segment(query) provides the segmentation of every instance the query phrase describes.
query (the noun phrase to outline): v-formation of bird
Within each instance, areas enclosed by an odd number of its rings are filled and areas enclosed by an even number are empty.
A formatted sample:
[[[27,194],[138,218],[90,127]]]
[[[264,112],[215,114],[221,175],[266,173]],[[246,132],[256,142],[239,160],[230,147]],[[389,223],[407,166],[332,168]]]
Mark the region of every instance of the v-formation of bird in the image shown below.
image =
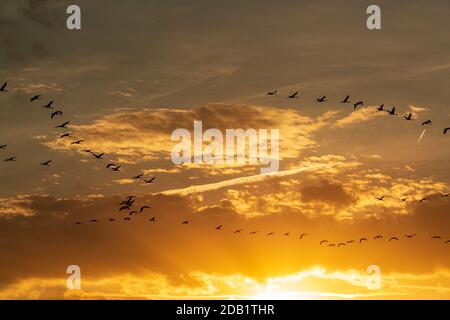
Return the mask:
[[[52,100],[41,107],[46,109],[53,110],[50,116],[51,120],[58,116],[62,116],[64,111],[58,110],[54,111],[54,101]],[[153,183],[156,177],[151,177],[148,179],[143,178],[144,174],[140,174],[132,179],[140,179],[147,184]],[[89,150],[82,150],[89,153],[95,158],[98,159],[103,159],[104,153],[96,153]],[[38,94],[31,97],[29,101],[31,103],[42,100],[42,94]],[[109,168],[113,171],[120,171],[121,165],[110,164],[105,167]],[[67,129],[67,127],[70,123],[70,121],[66,121],[54,127],[60,129]],[[72,138],[72,133],[67,132],[60,135],[58,139],[68,138]],[[83,145],[84,140],[81,139],[70,142],[70,145]],[[6,82],[0,87],[0,92],[8,92],[7,87],[8,83]],[[18,157],[15,156],[4,159],[4,162],[15,162]],[[43,166],[50,166],[53,160],[48,160],[39,164]],[[5,149],[9,146],[6,144],[0,145],[0,149]]]

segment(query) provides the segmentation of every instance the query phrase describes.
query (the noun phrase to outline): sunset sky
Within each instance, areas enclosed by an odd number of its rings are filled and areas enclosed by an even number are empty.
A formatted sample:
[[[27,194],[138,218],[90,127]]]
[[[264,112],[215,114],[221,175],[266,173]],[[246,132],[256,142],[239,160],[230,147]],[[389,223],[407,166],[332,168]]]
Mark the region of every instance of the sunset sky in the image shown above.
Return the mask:
[[[382,11],[382,30],[371,31],[366,28],[366,9],[374,1],[227,1],[76,1],[82,12],[82,30],[70,31],[66,29],[66,9],[73,1],[2,0],[0,4],[0,86],[7,81],[7,92],[0,92],[0,145],[7,144],[0,152],[0,299],[434,299],[450,299],[450,242],[450,158],[450,132],[444,135],[443,129],[450,126],[450,36],[448,25],[450,2],[446,0],[420,1],[376,1]],[[259,165],[172,164],[172,132],[178,128],[192,129],[195,120],[202,121],[204,129],[280,129],[279,172],[261,176]],[[81,267],[81,290],[66,288],[66,269],[70,264]],[[135,194],[134,210],[146,205],[152,207],[124,222],[129,211],[119,211],[121,200]],[[381,289],[368,288],[368,267],[374,265],[381,269]],[[375,110],[383,103],[386,110],[396,106],[397,116]],[[145,179],[155,176],[154,184],[131,178],[143,172]],[[122,166],[118,172],[104,168],[110,161]],[[83,149],[106,154],[98,160]],[[67,130],[53,127],[70,120]],[[339,248],[318,243],[347,243]],[[53,100],[53,111],[41,107]],[[29,103],[31,97],[40,94],[43,99]],[[64,111],[62,116],[49,117],[56,110]],[[354,112],[353,102],[364,101]],[[298,90],[298,99],[286,98]],[[315,99],[326,95],[327,101],[320,103]],[[340,103],[348,94],[352,103]],[[68,131],[73,137],[57,138]],[[39,165],[51,159],[51,166]],[[16,162],[2,161],[15,156]],[[404,120],[411,112],[413,121]],[[82,145],[69,144],[82,139]],[[277,89],[275,96],[265,94]]]

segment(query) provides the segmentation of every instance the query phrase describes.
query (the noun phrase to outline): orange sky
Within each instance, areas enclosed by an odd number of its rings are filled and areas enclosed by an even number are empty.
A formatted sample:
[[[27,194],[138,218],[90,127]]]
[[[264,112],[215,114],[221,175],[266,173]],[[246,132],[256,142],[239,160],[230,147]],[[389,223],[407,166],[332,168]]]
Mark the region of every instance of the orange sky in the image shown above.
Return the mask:
[[[82,31],[70,33],[56,22],[65,17],[64,3],[6,1],[0,5],[0,24],[12,32],[0,33],[0,82],[8,81],[8,91],[0,94],[0,143],[8,146],[0,151],[2,160],[16,155],[17,161],[0,163],[0,299],[218,299],[450,299],[450,243],[449,152],[450,135],[441,131],[450,126],[448,61],[447,2],[437,1],[435,6],[384,4],[382,31],[370,32],[365,27],[365,5],[353,0],[339,6],[330,1],[315,1],[313,5],[289,1],[283,6],[251,2],[231,6],[221,2],[215,5],[202,1],[196,4],[147,2],[140,7],[129,3],[114,4],[93,20],[92,12],[99,12],[101,4],[80,0],[81,11],[88,13]],[[177,127],[192,130],[194,121],[202,121],[204,129],[278,129],[280,133],[279,172],[261,176],[259,165],[172,164],[170,135]],[[82,290],[66,289],[66,269],[70,265],[80,265]],[[369,266],[380,267],[381,288],[371,288]],[[120,203],[128,194],[137,196],[132,209],[119,212]],[[64,114],[53,120],[42,106],[50,101]],[[375,110],[381,104],[397,110],[397,117]],[[124,222],[129,212],[146,205],[152,207]],[[148,184],[132,177],[142,173],[157,180]],[[118,172],[104,168],[110,161],[122,166]],[[84,149],[106,154],[98,160]],[[67,130],[53,128],[65,121],[70,121]],[[34,94],[42,94],[42,100],[28,103]],[[339,103],[347,95],[351,95],[351,104]],[[365,104],[353,111],[353,103],[360,100]],[[300,92],[298,99],[287,99],[295,90]],[[73,137],[58,139],[63,132],[70,132]],[[38,165],[52,158],[49,168]],[[277,89],[278,95],[269,96],[265,92]],[[74,140],[83,140],[82,145],[71,145]],[[315,101],[326,94],[327,102]],[[403,119],[411,112],[413,122]]]

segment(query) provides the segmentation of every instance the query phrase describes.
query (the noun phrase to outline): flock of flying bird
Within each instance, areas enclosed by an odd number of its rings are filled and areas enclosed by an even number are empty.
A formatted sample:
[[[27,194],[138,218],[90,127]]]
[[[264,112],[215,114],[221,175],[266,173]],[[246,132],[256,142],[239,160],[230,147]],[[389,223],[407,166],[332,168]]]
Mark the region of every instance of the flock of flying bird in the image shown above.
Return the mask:
[[[130,221],[133,215],[141,215],[146,209],[150,209],[150,205],[144,205],[134,209],[135,201],[135,196],[131,195],[122,200],[119,204],[119,212],[125,211],[129,213],[121,219],[124,221]],[[363,237],[358,240],[350,240],[343,242],[331,242],[325,239],[321,240],[319,244],[331,247],[339,247],[348,245],[357,242],[362,243],[370,239]],[[43,108],[52,110],[51,117],[52,121],[56,117],[64,115],[61,110],[54,111],[53,106],[53,100],[45,104]],[[340,102],[344,104],[349,103],[353,103],[353,111],[364,105],[364,101],[358,101],[354,103],[350,101],[350,95],[348,95]],[[137,180],[141,180],[148,184],[155,182],[156,177],[145,178],[143,172],[131,178]],[[391,115],[398,115],[394,106],[391,110],[385,110],[383,104],[376,108],[380,112],[385,111]],[[96,153],[88,149],[81,150],[90,154],[96,159],[103,159],[104,153]],[[106,165],[106,168],[115,171],[120,171],[122,166],[111,162]],[[61,124],[54,127],[65,130],[71,121],[66,121]],[[70,131],[60,135],[58,139],[72,138]],[[36,95],[30,98],[30,103],[41,100],[41,95]],[[298,91],[286,96],[291,99],[299,98]],[[79,145],[83,144],[84,140],[74,140],[69,145]],[[7,87],[7,82],[5,82],[0,89],[0,92],[8,92]],[[323,96],[315,99],[319,103],[327,101],[327,97]],[[394,241],[400,241],[399,237],[394,236],[387,239],[389,242]],[[5,158],[5,162],[16,161],[16,156]],[[44,166],[49,166],[53,160],[48,160],[39,164]],[[434,235],[429,239],[434,240],[442,240],[442,236]],[[403,116],[408,121],[413,120],[411,112],[407,115]],[[301,233],[298,240],[304,239],[310,233]],[[278,91],[274,90],[266,93],[270,96],[277,95]],[[372,240],[379,240],[383,239],[383,235],[375,235]],[[431,125],[431,120],[422,121],[422,126]],[[157,223],[157,218],[153,216],[148,219],[152,223]],[[233,231],[234,234],[242,234],[244,229],[238,229]],[[99,219],[90,219],[88,223],[99,223]],[[192,222],[189,220],[185,220],[180,223],[184,225],[188,225]],[[416,234],[406,234],[405,237],[410,239],[416,236]],[[107,221],[111,223],[117,220],[113,217],[108,217]],[[218,231],[223,230],[223,225],[219,225],[214,228]],[[383,195],[375,198],[382,202],[386,196]],[[275,231],[264,234],[267,236],[275,236]],[[447,134],[450,129],[449,127],[443,129],[443,134]],[[255,230],[248,233],[250,235],[256,235],[259,231]],[[418,202],[428,201],[430,199],[426,197],[419,200]],[[1,144],[0,149],[6,149],[7,144]],[[76,221],[74,225],[81,225],[84,221]],[[291,232],[285,232],[283,236],[289,237]],[[408,198],[400,198],[399,200],[405,202]],[[446,240],[444,244],[450,244],[450,240]],[[443,197],[448,197],[450,194],[442,194]]]
[[[54,110],[53,103],[54,105],[54,101],[51,101],[41,107],[52,111],[50,116],[51,120],[59,116],[63,116],[63,111],[59,110]],[[150,177],[149,179],[145,179],[144,174],[139,174],[131,178],[138,180],[143,179],[141,180],[148,184],[155,182],[156,177]],[[88,149],[83,149],[82,151],[90,154],[96,159],[104,159],[105,153],[97,153],[92,151]],[[121,170],[122,166],[114,163],[107,163],[106,168],[116,172]],[[58,129],[68,129],[67,127],[70,123],[70,121],[66,121],[54,127]],[[58,139],[62,139],[73,138],[71,132],[65,132],[58,137]],[[39,94],[30,98],[29,102],[32,103],[36,101],[42,100],[42,96]],[[77,139],[70,142],[71,146],[84,144],[84,140]],[[11,156],[3,160],[6,162],[13,162],[17,160],[17,156]],[[5,82],[0,89],[0,92],[8,92],[7,85],[9,83]],[[50,166],[53,160],[50,159],[40,163],[40,165],[45,166]],[[6,144],[1,144],[0,149],[6,149],[8,145]]]

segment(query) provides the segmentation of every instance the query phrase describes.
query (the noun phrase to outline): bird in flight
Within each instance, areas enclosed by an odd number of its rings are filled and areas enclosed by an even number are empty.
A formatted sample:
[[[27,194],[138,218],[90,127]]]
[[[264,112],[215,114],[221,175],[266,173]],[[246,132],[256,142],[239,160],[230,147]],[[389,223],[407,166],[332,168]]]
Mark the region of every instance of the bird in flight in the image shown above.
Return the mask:
[[[446,194],[441,194],[442,197],[449,197],[450,194],[448,193]]]
[[[222,225],[218,225],[220,226],[216,226],[215,229],[219,231],[222,230]]]
[[[298,92],[294,92],[294,93],[288,96],[289,99],[298,98],[297,94],[298,96]]]
[[[271,91],[267,92],[267,95],[276,95],[277,94],[277,90],[273,90],[275,91]]]
[[[41,163],[40,164],[44,166],[49,166],[52,161],[53,160],[48,160],[48,161]]]
[[[341,242],[341,243],[338,244],[338,247],[343,246],[347,245],[346,244]]]
[[[137,214],[138,212],[134,210],[130,212],[129,211],[129,216],[132,216],[133,214]]]
[[[139,211],[141,213],[146,209],[150,209],[150,206],[146,205],[144,206],[142,206]]]
[[[398,199],[403,202],[404,202],[408,199],[406,197],[404,198]]]
[[[441,236],[437,235],[434,236],[433,237],[432,235],[431,240],[438,239],[436,240],[441,240],[442,239]]]
[[[417,235],[415,234],[405,234],[405,237],[410,238],[412,238]]]
[[[121,212],[123,210],[129,210],[130,208],[130,206],[129,205],[125,205],[119,208],[119,212]]]
[[[329,241],[327,240],[321,240],[320,243],[321,246],[323,243],[327,243]]]
[[[299,238],[300,240],[304,239],[302,238],[306,236],[309,234],[305,233],[302,233]]]
[[[326,98],[326,96],[322,96],[321,98],[316,98],[317,102],[320,102],[318,103],[323,102],[327,101]]]
[[[233,232],[235,234],[243,232],[242,231],[242,229],[238,229]]]
[[[341,103],[349,103],[352,101],[349,100],[350,96],[351,95],[347,95],[344,100],[341,101]]]
[[[9,90],[6,90],[7,82],[5,82],[0,89],[0,92],[6,92]]]
[[[43,108],[52,109],[54,108],[52,106],[53,102],[54,101],[50,101],[49,103],[43,106]]]
[[[58,138],[60,138],[71,137],[71,133],[65,133],[63,134]]]
[[[444,129],[443,132],[444,135],[447,134],[447,133],[450,129],[450,127],[448,127]]]
[[[444,243],[446,244],[450,243],[450,240],[448,240]]]
[[[75,221],[75,225],[79,225],[83,223],[81,221],[77,221],[76,223]]]
[[[126,217],[122,219],[125,221],[129,221],[132,219],[130,217]]]
[[[188,220],[186,220],[181,223],[185,225],[186,225],[190,223],[190,221]]]
[[[396,237],[392,237],[387,241],[391,242],[389,241],[396,240],[400,240]]]
[[[102,159],[102,157],[104,154],[105,153],[97,154],[93,152],[89,152],[97,159]]]
[[[360,239],[359,242],[360,243],[362,243],[362,241],[368,241],[368,239],[364,237]]]
[[[54,112],[51,114],[51,118],[52,120],[55,116],[59,116],[63,115],[63,112],[59,110]]]
[[[423,198],[418,201],[419,203],[429,200],[427,198]]]
[[[284,232],[284,236],[289,236],[290,234],[290,232],[286,232],[285,234]]]
[[[250,235],[254,235],[259,231],[253,231],[248,234]]]
[[[156,222],[156,217],[153,217],[148,220],[151,222]]]
[[[72,144],[70,145],[78,145],[83,144],[81,143],[85,141],[83,140],[78,140],[70,143]]]
[[[157,177],[152,177],[152,178],[148,180],[144,179],[142,180],[148,184],[153,183],[153,182],[156,178]]]
[[[357,240],[349,240],[345,243],[349,244],[353,243]]]
[[[389,113],[391,115],[397,115],[395,112],[395,107],[392,107],[392,110],[389,111],[388,109],[387,113]]]
[[[106,168],[108,168],[116,166],[116,164],[112,163],[110,163],[106,165]]]
[[[91,219],[90,222],[93,223],[98,223],[98,220],[96,219]]]
[[[364,103],[361,101],[359,101],[355,103],[353,107],[354,107],[354,109],[355,111],[358,106],[362,106]]]
[[[115,220],[115,219],[110,217],[109,219],[108,217],[109,222],[114,222]]]
[[[120,171],[121,166],[119,166],[121,165],[117,166],[113,168],[112,169],[112,170],[118,172],[116,171]]]
[[[71,121],[68,121],[64,122],[64,123],[57,126],[54,127],[56,128],[66,128],[66,127],[70,122]]]
[[[427,120],[423,122],[422,121],[422,126],[427,125],[432,123],[431,120]]]
[[[0,145],[0,149],[6,149],[7,145],[8,144],[2,144],[4,145]]]
[[[5,159],[4,162],[9,162],[16,161],[16,157],[12,157]]]
[[[385,196],[383,195],[380,197],[375,197],[377,200],[382,201],[383,200]]]
[[[409,121],[414,119],[412,119],[412,113],[408,113],[410,114],[407,116],[402,116],[407,120]]]
[[[266,236],[270,236],[274,235],[274,232],[270,232],[266,234]]]
[[[381,104],[380,106],[376,108],[378,111],[383,111],[384,105],[385,104]]]
[[[41,95],[37,95],[33,96],[30,100],[30,102],[32,102],[36,100],[41,100]]]
[[[135,179],[139,179],[145,175],[143,174],[140,174],[131,178]]]
[[[333,247],[337,244],[334,243],[332,243],[327,245],[330,247]]]
[[[380,235],[376,235],[373,239],[375,240],[384,238]]]

